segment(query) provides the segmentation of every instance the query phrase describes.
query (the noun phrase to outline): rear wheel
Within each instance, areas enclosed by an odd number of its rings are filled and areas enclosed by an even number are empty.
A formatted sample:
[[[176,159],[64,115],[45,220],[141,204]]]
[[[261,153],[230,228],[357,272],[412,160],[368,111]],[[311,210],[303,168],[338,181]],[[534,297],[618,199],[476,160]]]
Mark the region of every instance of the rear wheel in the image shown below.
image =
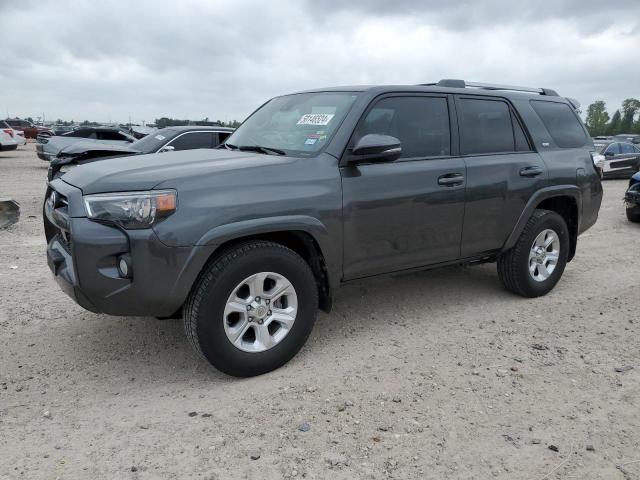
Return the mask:
[[[298,254],[281,245],[264,241],[252,241],[240,245],[222,254],[207,267],[196,284],[185,308],[184,322],[186,333],[196,349],[216,368],[228,374],[243,377],[262,374],[279,367],[292,358],[304,344],[312,329],[315,320],[318,303],[317,285],[311,268]]]
[[[530,218],[514,247],[502,255],[498,260],[498,272],[500,280],[507,289],[513,292],[526,297],[535,297],[544,295],[550,291],[560,279],[566,265],[569,251],[569,234],[565,219],[555,212],[547,210],[537,209]]]

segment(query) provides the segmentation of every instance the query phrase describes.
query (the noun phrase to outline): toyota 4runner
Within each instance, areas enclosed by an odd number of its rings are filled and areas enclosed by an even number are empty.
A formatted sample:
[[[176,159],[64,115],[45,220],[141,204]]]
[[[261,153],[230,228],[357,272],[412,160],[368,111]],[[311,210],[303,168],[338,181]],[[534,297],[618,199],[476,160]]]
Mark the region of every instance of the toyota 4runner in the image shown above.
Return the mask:
[[[277,97],[260,106],[219,148],[152,154],[80,166],[49,184],[44,206],[48,264],[62,289],[86,310],[114,315],[183,316],[186,333],[197,351],[217,368],[236,377],[260,374],[281,366],[297,353],[311,332],[318,307],[330,311],[333,290],[345,282],[388,273],[448,265],[496,261],[499,278],[507,290],[526,297],[542,296],[552,290],[576,252],[577,236],[596,222],[603,191],[592,159],[593,143],[575,111],[575,104],[551,90],[470,83],[459,80],[443,80],[437,83],[414,86],[345,87],[321,89]]]

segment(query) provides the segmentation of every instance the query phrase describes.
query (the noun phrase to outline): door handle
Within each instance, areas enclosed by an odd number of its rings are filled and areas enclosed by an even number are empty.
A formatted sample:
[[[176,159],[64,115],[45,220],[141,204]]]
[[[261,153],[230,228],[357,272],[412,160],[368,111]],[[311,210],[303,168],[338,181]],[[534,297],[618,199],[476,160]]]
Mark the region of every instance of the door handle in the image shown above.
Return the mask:
[[[544,171],[541,167],[537,166],[529,166],[523,168],[519,171],[519,175],[523,177],[535,177],[541,175]]]
[[[460,173],[450,173],[442,175],[438,178],[438,183],[439,185],[451,187],[460,185],[464,183],[464,176]]]

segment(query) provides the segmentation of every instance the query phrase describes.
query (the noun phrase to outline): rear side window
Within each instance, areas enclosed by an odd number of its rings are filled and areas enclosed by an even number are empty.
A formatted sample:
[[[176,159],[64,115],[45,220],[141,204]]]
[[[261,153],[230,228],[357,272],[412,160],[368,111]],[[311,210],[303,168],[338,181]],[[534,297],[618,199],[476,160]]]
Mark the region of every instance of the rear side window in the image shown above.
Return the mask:
[[[461,98],[458,107],[461,141],[461,153],[465,155],[509,152],[530,150],[526,136],[519,123],[512,114],[508,104],[499,100]]]
[[[402,147],[402,158],[418,158],[446,156],[450,155],[450,126],[447,99],[439,97],[417,97],[387,97],[377,102],[359,125],[354,136],[355,141],[368,134],[376,134],[389,135],[399,139]]]
[[[584,146],[587,140],[586,135],[574,111],[569,105],[562,103],[539,101],[531,101],[532,106],[540,118],[558,147],[563,148],[576,148]]]
[[[628,143],[622,143],[621,146],[621,153],[624,154],[631,154],[636,153],[636,151],[633,145]]]

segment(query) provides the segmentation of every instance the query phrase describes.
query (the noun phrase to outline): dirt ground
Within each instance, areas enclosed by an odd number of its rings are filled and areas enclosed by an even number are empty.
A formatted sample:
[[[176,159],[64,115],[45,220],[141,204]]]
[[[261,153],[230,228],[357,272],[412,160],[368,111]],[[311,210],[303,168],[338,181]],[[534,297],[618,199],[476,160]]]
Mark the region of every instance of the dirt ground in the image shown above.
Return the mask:
[[[580,237],[577,255],[552,293],[540,299],[523,299],[503,291],[493,265],[452,268],[352,284],[339,291],[331,315],[321,314],[306,347],[287,366],[261,377],[239,380],[219,374],[193,353],[184,336],[181,321],[146,318],[118,318],[86,312],[61,293],[46,265],[41,213],[46,168],[30,144],[14,152],[0,152],[0,196],[12,196],[23,206],[20,223],[0,232],[0,478],[17,479],[229,479],[329,478],[468,479],[640,479],[640,272],[638,260],[640,226],[627,223],[621,198],[627,181],[605,181],[605,197],[597,225]],[[618,373],[615,368],[634,367]]]

